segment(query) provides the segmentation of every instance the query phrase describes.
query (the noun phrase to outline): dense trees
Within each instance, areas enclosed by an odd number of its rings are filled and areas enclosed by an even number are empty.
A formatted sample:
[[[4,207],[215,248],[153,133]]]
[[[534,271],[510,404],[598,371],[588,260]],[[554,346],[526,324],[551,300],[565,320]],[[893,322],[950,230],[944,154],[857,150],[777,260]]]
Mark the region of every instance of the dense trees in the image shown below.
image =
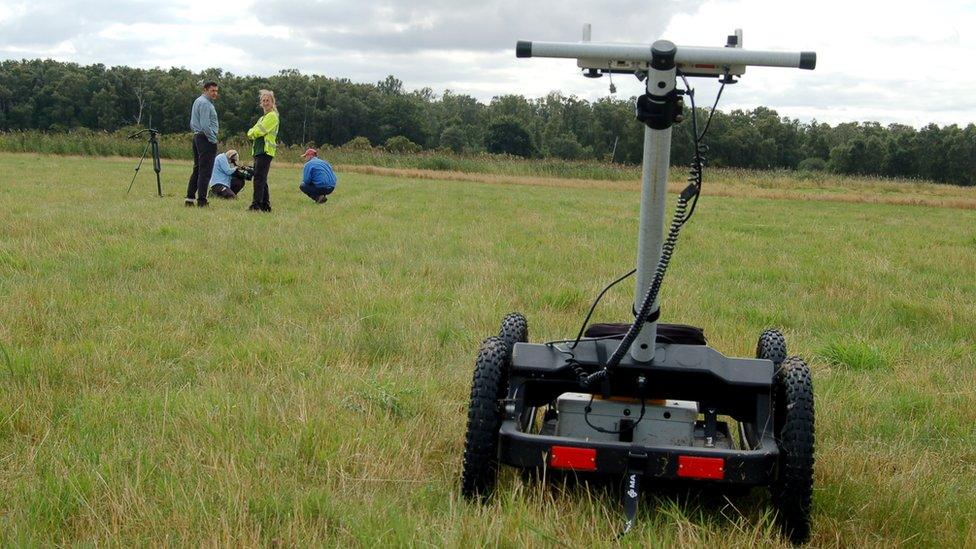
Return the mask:
[[[486,105],[469,96],[446,91],[440,97],[427,88],[408,93],[393,75],[373,85],[287,70],[271,77],[239,76],[215,68],[196,73],[182,68],[142,70],[126,67],[84,66],[47,60],[0,61],[0,131],[27,129],[58,131],[79,127],[111,131],[135,125],[151,125],[168,134],[187,131],[189,105],[198,94],[202,79],[216,79],[221,87],[218,103],[222,137],[242,135],[259,115],[257,92],[261,87],[275,90],[281,114],[281,140],[290,144],[343,144],[360,136],[374,145],[389,144],[399,150],[446,148],[457,152],[488,151],[524,156],[595,159],[638,164],[642,155],[643,126],[634,119],[633,99],[605,98],[591,102],[555,93],[534,100],[518,95],[499,95]],[[715,112],[707,140],[709,165],[752,168],[827,169],[841,173],[929,179],[966,185],[976,184],[976,125],[918,128],[895,124],[884,127],[876,123],[843,123],[834,127],[815,121],[804,125],[763,106],[750,111]],[[692,126],[688,121],[675,127],[672,162],[686,164],[692,153]]]
[[[532,156],[534,149],[531,137],[521,122],[513,116],[502,116],[489,124],[485,139],[485,145],[488,152],[526,157]]]

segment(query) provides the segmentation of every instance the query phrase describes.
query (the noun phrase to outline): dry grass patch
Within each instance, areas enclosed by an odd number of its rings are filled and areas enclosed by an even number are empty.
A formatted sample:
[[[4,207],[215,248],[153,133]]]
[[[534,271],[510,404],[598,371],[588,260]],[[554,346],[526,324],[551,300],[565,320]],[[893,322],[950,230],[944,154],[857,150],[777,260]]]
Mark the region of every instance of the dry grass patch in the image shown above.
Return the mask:
[[[923,206],[964,209],[976,209],[976,189],[937,184],[900,181],[886,181],[870,178],[816,175],[814,179],[798,179],[796,174],[786,174],[723,169],[706,170],[706,194],[715,196],[785,200],[812,200],[836,202]],[[471,182],[494,184],[581,189],[599,189],[640,192],[640,180],[618,181],[512,176],[433,170],[388,168],[372,166],[344,165],[338,168],[346,172],[412,179]],[[680,171],[673,169],[668,192],[676,195],[683,187]]]

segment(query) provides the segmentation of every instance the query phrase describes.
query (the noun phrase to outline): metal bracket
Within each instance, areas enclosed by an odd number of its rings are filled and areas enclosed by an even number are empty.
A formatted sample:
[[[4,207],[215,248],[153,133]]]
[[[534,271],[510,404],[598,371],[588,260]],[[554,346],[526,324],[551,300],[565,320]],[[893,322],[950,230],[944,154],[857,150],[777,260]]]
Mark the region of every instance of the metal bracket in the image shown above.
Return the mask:
[[[646,93],[639,97],[636,104],[636,118],[652,129],[665,129],[683,120],[683,113],[684,105],[683,101],[675,89],[664,96],[659,97]]]
[[[636,520],[640,491],[640,483],[641,475],[636,472],[629,472],[626,477],[626,485],[623,494],[623,500],[625,520],[624,528],[619,536],[627,534],[632,528]]]
[[[717,414],[714,407],[706,407],[704,414],[704,423],[705,447],[711,448],[715,446],[715,441],[717,434]]]

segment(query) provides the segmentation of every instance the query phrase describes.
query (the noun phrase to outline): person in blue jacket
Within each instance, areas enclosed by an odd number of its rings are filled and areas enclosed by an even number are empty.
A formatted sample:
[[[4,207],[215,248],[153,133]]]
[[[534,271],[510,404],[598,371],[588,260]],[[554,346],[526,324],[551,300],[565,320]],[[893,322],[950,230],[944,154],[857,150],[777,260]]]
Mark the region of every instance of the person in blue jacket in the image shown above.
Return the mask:
[[[318,157],[316,149],[308,148],[303,155],[305,162],[303,170],[302,182],[299,189],[317,203],[322,204],[328,200],[327,196],[334,191],[337,183],[337,178],[331,165]]]
[[[235,149],[230,149],[224,153],[217,155],[214,162],[211,178],[209,184],[211,195],[215,195],[225,199],[233,199],[242,190],[245,185],[243,170],[238,166],[238,153]]]

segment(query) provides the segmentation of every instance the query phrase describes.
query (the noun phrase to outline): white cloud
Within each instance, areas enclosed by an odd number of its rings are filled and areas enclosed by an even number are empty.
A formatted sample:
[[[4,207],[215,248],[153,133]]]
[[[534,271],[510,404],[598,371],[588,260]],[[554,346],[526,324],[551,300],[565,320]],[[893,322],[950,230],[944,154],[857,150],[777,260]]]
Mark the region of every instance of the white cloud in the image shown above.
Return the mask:
[[[3,6],[3,9],[0,9],[0,24],[5,23],[3,22],[16,19],[23,16],[27,11],[27,3],[11,3],[11,4]]]
[[[679,41],[693,43],[737,26],[745,30],[744,44],[746,48],[767,49],[812,50],[818,52],[818,67],[812,72],[771,69],[751,69],[742,80],[742,95],[755,97],[755,104],[771,105],[782,114],[833,122],[860,120],[909,123],[915,125],[929,122],[966,124],[975,121],[972,109],[960,108],[956,115],[938,111],[944,107],[960,106],[969,99],[965,93],[954,93],[949,89],[932,97],[931,87],[951,82],[961,91],[976,88],[976,73],[968,69],[976,55],[976,42],[958,31],[976,26],[976,4],[950,1],[929,2],[924,5],[898,2],[823,0],[815,4],[786,1],[759,0],[746,2],[712,0],[702,5],[695,13],[675,16],[666,33]],[[792,101],[778,104],[774,102],[794,85],[800,89],[788,93]]]
[[[819,54],[816,71],[750,68],[739,84],[725,89],[720,109],[770,107],[785,116],[831,122],[876,120],[881,122],[967,124],[976,121],[976,105],[967,90],[976,89],[976,73],[970,69],[976,54],[976,38],[967,30],[976,27],[976,4],[954,0],[933,0],[923,5],[891,2],[825,0],[815,3],[784,0],[615,0],[604,2],[585,0],[538,1],[492,0],[470,3],[453,0],[415,0],[411,4],[374,0],[215,0],[202,3],[189,0],[111,2],[107,0],[54,0],[38,4],[14,3],[0,11],[0,58],[47,57],[83,63],[125,64],[138,67],[183,66],[196,70],[217,66],[238,74],[272,74],[287,68],[374,83],[393,73],[410,89],[425,87],[471,94],[483,101],[511,92],[537,97],[554,90],[592,100],[608,95],[608,79],[584,80],[571,60],[515,59],[514,47],[516,39],[578,41],[582,23],[593,22],[593,40],[649,43],[661,36],[682,45],[723,45],[727,34],[742,27],[747,49],[814,50]],[[641,93],[641,85],[632,77],[614,76],[620,98]],[[703,104],[718,90],[715,81],[695,81]]]

